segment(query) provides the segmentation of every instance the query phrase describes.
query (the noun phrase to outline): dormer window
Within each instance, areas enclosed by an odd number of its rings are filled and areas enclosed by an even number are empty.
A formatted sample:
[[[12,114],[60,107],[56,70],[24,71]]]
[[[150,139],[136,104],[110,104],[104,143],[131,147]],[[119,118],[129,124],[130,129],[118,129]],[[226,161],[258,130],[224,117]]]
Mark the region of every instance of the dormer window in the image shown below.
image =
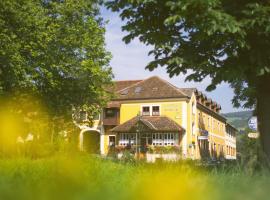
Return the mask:
[[[129,91],[128,90],[128,89],[121,91],[120,95],[121,94],[123,96],[127,95]]]
[[[153,93],[154,92],[158,91],[158,89],[159,88],[155,87],[153,88],[152,89]]]
[[[141,92],[142,88],[140,87],[136,87],[135,89],[135,93],[138,94]]]
[[[158,106],[153,106],[152,109],[152,116],[159,116],[160,114],[160,107]]]
[[[142,115],[145,116],[149,116],[150,114],[150,107],[148,106],[143,106],[142,109]]]

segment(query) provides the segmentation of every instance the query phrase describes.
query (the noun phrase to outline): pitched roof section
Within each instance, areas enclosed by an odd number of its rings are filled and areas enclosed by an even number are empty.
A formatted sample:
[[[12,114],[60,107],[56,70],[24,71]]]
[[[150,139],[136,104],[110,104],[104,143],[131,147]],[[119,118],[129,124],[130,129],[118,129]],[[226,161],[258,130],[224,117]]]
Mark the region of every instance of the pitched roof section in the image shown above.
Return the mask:
[[[117,98],[115,98],[121,100],[138,99],[148,99],[169,98],[183,98],[188,97],[187,95],[178,88],[166,81],[156,76],[154,76],[149,78],[131,85],[131,86],[125,88],[121,90],[117,91]]]
[[[116,128],[111,129],[112,132],[119,132],[119,133],[123,132],[125,133],[136,132],[136,129],[138,129],[138,125],[140,125],[140,132],[180,132],[185,130],[185,129],[181,127],[181,126],[171,119],[167,117],[163,116],[142,116],[140,117],[135,117],[122,124],[115,127]]]
[[[116,92],[120,90],[124,89],[131,86],[132,85],[142,81],[143,80],[125,80],[121,81],[115,81],[115,90]]]
[[[217,113],[221,110],[221,106],[208,97],[204,94],[195,88],[179,88],[173,85],[167,81],[162,79],[157,76],[154,76],[143,80],[135,80],[115,81],[114,87],[109,89],[115,91],[116,97],[111,101],[118,101],[119,106],[113,105],[108,105],[108,107],[119,107],[121,100],[135,100],[154,99],[177,98],[191,98],[194,93],[197,99],[201,99],[203,101],[197,103],[207,108]]]
[[[195,88],[179,88],[182,92],[186,94],[190,99],[192,95],[192,94],[198,90]]]

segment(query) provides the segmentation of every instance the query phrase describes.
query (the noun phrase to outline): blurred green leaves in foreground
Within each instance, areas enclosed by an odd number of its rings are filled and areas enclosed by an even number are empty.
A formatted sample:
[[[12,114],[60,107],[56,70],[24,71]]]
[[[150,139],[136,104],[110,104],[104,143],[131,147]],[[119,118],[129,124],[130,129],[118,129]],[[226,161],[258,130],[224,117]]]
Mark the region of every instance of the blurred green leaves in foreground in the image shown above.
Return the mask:
[[[178,163],[160,163],[152,164],[140,163],[136,164],[132,163],[123,163],[84,154],[71,153],[58,155],[48,158],[39,159],[17,158],[0,160],[0,199],[8,200],[21,199],[33,199],[37,200],[44,199],[147,199],[188,199],[192,200],[199,199],[240,199],[267,199],[269,191],[270,174],[266,172],[262,174],[248,175],[235,167],[218,168],[214,167],[208,168],[202,167],[191,161],[181,161]]]

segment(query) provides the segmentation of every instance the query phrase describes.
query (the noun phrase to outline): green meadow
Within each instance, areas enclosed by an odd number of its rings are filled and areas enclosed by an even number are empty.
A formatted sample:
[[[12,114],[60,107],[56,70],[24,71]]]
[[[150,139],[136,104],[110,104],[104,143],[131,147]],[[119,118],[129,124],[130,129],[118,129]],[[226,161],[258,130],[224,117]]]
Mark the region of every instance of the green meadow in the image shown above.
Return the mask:
[[[0,200],[33,199],[33,200],[62,199],[73,199],[77,200],[92,199],[175,199],[175,200],[184,199],[195,200],[200,199],[228,199],[233,200],[270,199],[270,194],[269,188],[270,184],[270,174],[265,171],[251,173],[235,164],[224,166],[218,166],[205,167],[193,161],[181,161],[177,163],[157,163],[153,164],[128,162],[124,162],[92,156],[85,154],[63,154],[41,159],[19,158],[0,159]]]

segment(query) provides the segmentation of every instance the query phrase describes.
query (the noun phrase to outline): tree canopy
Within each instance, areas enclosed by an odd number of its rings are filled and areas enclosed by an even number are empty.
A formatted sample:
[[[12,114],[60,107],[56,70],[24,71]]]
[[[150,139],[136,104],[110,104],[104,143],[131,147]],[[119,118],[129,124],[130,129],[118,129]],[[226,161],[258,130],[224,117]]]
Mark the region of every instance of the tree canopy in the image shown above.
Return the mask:
[[[123,40],[128,43],[137,36],[143,43],[153,46],[153,50],[149,52],[156,59],[147,65],[147,68],[151,70],[159,66],[166,66],[168,72],[170,76],[178,75],[181,73],[186,74],[189,68],[194,71],[187,76],[187,80],[201,81],[209,75],[212,80],[212,84],[206,89],[210,90],[215,89],[215,86],[223,81],[229,82],[235,88],[238,95],[234,102],[238,107],[241,100],[246,101],[246,106],[250,106],[254,105],[254,92],[251,88],[255,85],[255,81],[259,77],[269,73],[270,52],[268,51],[270,44],[270,20],[269,22],[270,10],[268,1],[244,0],[237,1],[229,0],[162,0],[111,0],[106,4],[114,11],[120,11],[121,18],[127,22],[122,28],[129,33]]]
[[[111,68],[109,66],[110,55],[105,48],[105,41],[104,36],[105,30],[103,21],[99,14],[98,5],[98,0],[83,0],[79,2],[72,0],[42,0],[38,1],[20,0],[2,0],[0,3],[0,94],[2,98],[10,95],[18,97],[26,93],[32,95],[37,99],[41,99],[46,106],[53,115],[62,115],[71,111],[71,106],[80,107],[86,104],[100,106],[104,104],[108,98],[110,94],[104,89],[111,84],[112,76]]]
[[[270,6],[269,1],[251,0],[140,0],[108,0],[107,7],[116,12],[120,12],[120,17],[126,22],[122,29],[129,33],[123,38],[126,43],[137,37],[142,42],[153,47],[149,54],[154,56],[154,60],[147,65],[147,69],[152,70],[160,66],[165,66],[170,76],[185,74],[191,70],[191,74],[187,74],[186,80],[200,81],[209,76],[213,82],[207,87],[208,91],[215,89],[217,85],[223,82],[227,82],[234,88],[235,94],[233,101],[235,106],[243,105],[247,107],[255,107],[259,120],[259,129],[261,133],[261,138],[265,142],[264,149],[270,157],[270,125],[268,125],[270,120],[270,86],[269,88],[270,76]]]

